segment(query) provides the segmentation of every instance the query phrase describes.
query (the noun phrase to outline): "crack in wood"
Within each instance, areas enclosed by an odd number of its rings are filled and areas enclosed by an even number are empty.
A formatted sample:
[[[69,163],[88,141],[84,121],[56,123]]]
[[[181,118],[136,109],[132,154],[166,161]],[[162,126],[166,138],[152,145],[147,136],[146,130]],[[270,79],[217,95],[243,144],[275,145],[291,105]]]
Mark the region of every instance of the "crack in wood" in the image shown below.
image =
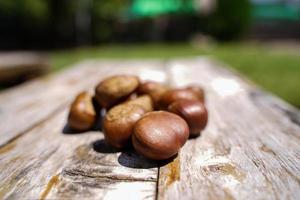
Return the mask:
[[[138,178],[130,176],[122,175],[92,175],[85,173],[82,171],[76,170],[78,171],[65,169],[63,172],[63,175],[68,175],[66,176],[74,177],[78,176],[90,178],[97,179],[104,179],[111,180],[115,182],[121,181],[128,182],[134,182],[138,181],[145,182],[156,182],[156,179],[152,178]]]
[[[160,183],[160,167],[158,167],[157,174],[156,184],[155,193],[155,200],[158,200],[159,189]]]

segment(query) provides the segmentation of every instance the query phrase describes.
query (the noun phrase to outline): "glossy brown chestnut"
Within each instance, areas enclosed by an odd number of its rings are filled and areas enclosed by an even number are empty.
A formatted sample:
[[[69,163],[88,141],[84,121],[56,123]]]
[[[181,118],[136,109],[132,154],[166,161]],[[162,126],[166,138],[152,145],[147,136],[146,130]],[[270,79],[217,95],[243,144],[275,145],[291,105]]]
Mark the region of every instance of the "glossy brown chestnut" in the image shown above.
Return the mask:
[[[154,107],[153,109],[153,102],[150,96],[148,95],[143,95],[141,96],[140,96],[135,99],[125,102],[125,103],[129,104],[140,105],[146,112],[150,112],[153,111]]]
[[[200,101],[204,103],[205,101],[205,92],[203,88],[199,86],[195,85],[189,85],[191,86],[187,86],[186,89],[193,91],[197,96],[199,100]]]
[[[95,109],[93,105],[92,96],[86,92],[82,92],[76,97],[74,101],[71,105],[68,117],[68,124],[71,129],[78,131],[86,131],[92,128],[96,121],[97,117]]]
[[[174,89],[170,90],[165,93],[164,94],[161,98],[159,102],[159,104],[160,108],[166,110],[170,104],[177,100],[181,99],[198,100],[198,96],[192,90],[183,88],[178,88],[180,89]]]
[[[185,100],[181,99],[174,102],[168,107],[168,111],[172,112],[180,116],[181,117],[188,123],[190,131],[190,136],[193,137],[198,136],[202,130],[206,127],[208,119],[208,113],[203,103],[197,100]]]
[[[158,103],[163,94],[168,90],[168,87],[160,83],[152,81],[146,81],[148,82],[141,83],[138,89],[138,93],[141,94],[148,94],[152,98],[154,105],[154,106],[157,110],[158,106]]]
[[[117,75],[108,78],[99,83],[96,87],[95,92],[95,96],[100,105],[105,108],[109,108],[118,103],[125,100],[127,98],[137,89],[139,85],[139,81],[138,77],[129,75]]]
[[[103,124],[103,128],[106,142],[110,144],[116,148],[122,148],[128,145],[133,131],[133,127],[136,122],[144,115],[146,111],[140,106],[135,104],[122,104],[115,106],[109,110],[105,117]]]
[[[189,129],[187,123],[182,118],[175,114],[169,112],[163,111],[153,111],[155,112],[150,112],[145,115],[136,123],[134,127],[134,131],[132,137],[132,142],[135,149],[138,153],[150,159],[157,160],[161,160],[169,158],[176,154],[179,150],[185,143],[189,136]]]

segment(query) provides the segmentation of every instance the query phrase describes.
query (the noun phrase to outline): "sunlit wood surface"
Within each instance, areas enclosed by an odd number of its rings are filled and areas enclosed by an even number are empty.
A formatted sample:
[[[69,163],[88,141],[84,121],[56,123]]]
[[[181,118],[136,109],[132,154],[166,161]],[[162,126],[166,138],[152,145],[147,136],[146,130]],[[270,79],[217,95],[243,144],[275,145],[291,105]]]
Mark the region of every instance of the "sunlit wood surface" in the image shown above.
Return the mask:
[[[191,59],[165,60],[93,60],[85,61],[61,73],[48,76],[28,83],[0,94],[0,199],[168,199],[172,200],[183,199],[300,199],[300,112],[281,100],[263,91],[234,72],[228,70],[216,62],[206,58],[193,58]],[[162,162],[149,161],[138,155],[133,150],[117,151],[106,145],[101,132],[96,130],[80,134],[72,134],[65,125],[69,104],[77,93],[83,90],[92,90],[101,79],[110,75],[123,73],[139,75],[142,80],[155,80],[174,86],[184,86],[190,84],[199,84],[206,89],[206,102],[209,112],[209,124],[200,137],[189,140],[175,159]]]

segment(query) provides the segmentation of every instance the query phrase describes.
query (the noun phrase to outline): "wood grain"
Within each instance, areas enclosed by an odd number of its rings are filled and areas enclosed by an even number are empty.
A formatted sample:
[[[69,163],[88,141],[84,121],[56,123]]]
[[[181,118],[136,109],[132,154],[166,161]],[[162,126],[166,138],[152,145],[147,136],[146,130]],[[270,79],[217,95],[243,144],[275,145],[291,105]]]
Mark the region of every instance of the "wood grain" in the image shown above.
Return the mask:
[[[178,86],[193,84],[203,85],[207,93],[207,104],[209,112],[209,125],[202,133],[200,137],[188,141],[180,152],[180,168],[177,172],[180,179],[176,179],[171,183],[162,180],[172,179],[172,163],[160,168],[159,180],[158,199],[279,199],[299,199],[300,195],[300,141],[299,112],[276,98],[247,83],[233,73],[220,67],[216,63],[206,59],[197,59],[195,60],[177,60],[169,63],[168,77],[172,77],[171,84]]]
[[[1,172],[0,177],[0,199],[48,199],[86,198],[90,199],[109,198],[126,191],[130,195],[136,199],[145,199],[155,196],[157,173],[157,164],[146,160],[131,151],[118,152],[104,143],[102,132],[97,131],[80,134],[63,133],[66,121],[67,109],[66,109],[33,129],[28,133],[10,143],[11,147],[1,152],[0,167]]]

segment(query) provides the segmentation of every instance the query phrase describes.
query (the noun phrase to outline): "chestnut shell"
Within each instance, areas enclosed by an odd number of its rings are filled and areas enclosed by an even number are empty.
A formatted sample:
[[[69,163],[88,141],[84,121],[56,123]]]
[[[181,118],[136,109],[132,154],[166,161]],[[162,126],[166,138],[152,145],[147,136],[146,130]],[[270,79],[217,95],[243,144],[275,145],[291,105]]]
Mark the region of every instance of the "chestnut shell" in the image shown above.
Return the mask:
[[[133,128],[134,124],[147,112],[141,106],[134,104],[121,104],[116,106],[115,106],[109,110],[105,117],[103,124],[103,129],[105,137],[106,142],[116,148],[122,148],[128,146],[133,130]]]
[[[130,104],[139,105],[147,112],[150,112],[154,110],[154,107],[152,98],[148,95],[144,95],[136,97],[136,99],[133,99],[125,102],[126,104]]]
[[[180,89],[173,89],[166,92],[164,94],[161,98],[159,102],[159,105],[161,109],[166,110],[170,104],[177,100],[181,99],[198,100],[198,96],[192,90],[183,88],[178,88]]]
[[[161,160],[169,158],[176,154],[179,150],[185,143],[189,136],[189,129],[187,123],[182,118],[175,114],[169,112],[163,111],[155,111],[148,113],[144,116],[136,123],[134,127],[134,131],[132,137],[132,142],[135,149],[138,153],[150,159],[157,160]]]
[[[146,81],[148,82],[141,83],[137,91],[139,95],[140,94],[148,94],[152,98],[154,105],[154,106],[157,110],[159,102],[159,101],[162,96],[168,89],[169,88],[160,83],[152,81]]]
[[[139,85],[139,81],[138,77],[130,75],[116,75],[107,78],[99,83],[96,87],[95,92],[95,96],[98,102],[101,106],[105,108],[109,108],[118,103],[125,100],[137,89]]]
[[[193,137],[198,136],[202,130],[206,127],[208,120],[208,113],[206,108],[203,103],[197,100],[185,100],[181,99],[174,102],[168,107],[168,111],[169,111],[178,115],[184,119],[188,124],[190,129],[190,136]]]
[[[197,95],[199,101],[203,102],[204,104],[205,100],[205,92],[203,88],[199,86],[195,85],[190,85],[185,88],[192,91]]]
[[[92,128],[96,122],[97,116],[93,102],[93,99],[91,95],[86,92],[81,92],[81,93],[77,95],[75,99],[71,105],[68,117],[68,124],[71,129],[78,131],[86,131]]]

